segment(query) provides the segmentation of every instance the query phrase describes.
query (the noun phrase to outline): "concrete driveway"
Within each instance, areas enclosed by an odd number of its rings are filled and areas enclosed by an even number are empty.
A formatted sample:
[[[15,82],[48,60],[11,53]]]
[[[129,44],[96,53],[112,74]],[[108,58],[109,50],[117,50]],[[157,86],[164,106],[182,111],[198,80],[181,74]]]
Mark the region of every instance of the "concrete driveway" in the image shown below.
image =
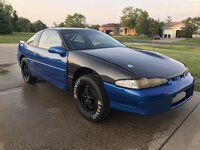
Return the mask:
[[[3,64],[12,64],[17,62],[17,54],[18,44],[0,44],[0,62],[1,66]]]
[[[118,149],[122,150],[155,149],[165,149],[169,150],[174,149],[199,149],[200,145],[199,137],[200,133],[200,123],[199,112],[200,94],[195,92],[193,99],[186,104],[179,108],[156,116],[145,117],[113,110],[109,118],[103,122],[97,124],[91,123],[82,118],[76,108],[71,94],[60,90],[47,82],[42,81],[34,85],[30,85],[24,84],[21,77],[19,67],[15,64],[10,65],[1,65],[0,68],[0,150],[54,150],[77,149]]]

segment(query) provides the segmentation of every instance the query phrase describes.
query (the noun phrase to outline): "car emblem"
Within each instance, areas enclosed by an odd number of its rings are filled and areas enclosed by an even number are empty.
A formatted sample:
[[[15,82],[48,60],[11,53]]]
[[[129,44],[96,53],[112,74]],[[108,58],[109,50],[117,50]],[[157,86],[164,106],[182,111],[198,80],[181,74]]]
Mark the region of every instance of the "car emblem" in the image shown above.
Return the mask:
[[[128,65],[129,68],[133,68],[133,65],[129,64]]]

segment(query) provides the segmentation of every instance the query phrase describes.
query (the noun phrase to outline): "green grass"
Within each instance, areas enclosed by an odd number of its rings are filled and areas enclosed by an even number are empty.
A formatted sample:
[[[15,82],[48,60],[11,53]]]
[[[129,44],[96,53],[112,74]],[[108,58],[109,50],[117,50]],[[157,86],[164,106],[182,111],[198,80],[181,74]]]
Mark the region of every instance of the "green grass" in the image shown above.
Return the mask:
[[[155,51],[163,54],[173,58],[182,62],[186,64],[188,67],[191,73],[195,76],[196,80],[196,84],[195,89],[196,91],[200,91],[200,47],[190,46],[180,46],[162,45],[156,45],[154,51]],[[133,45],[129,45],[129,47],[136,48],[138,48],[148,50],[153,50],[153,46],[151,45],[141,45],[131,44]]]
[[[33,36],[34,33],[15,33],[11,34],[5,35],[0,35],[0,43],[17,43],[21,40],[26,41],[32,36]]]
[[[114,38],[121,42],[129,42],[142,41],[151,41],[152,39],[147,37],[133,36],[113,36]]]
[[[191,39],[188,39],[177,41],[177,43],[183,43],[196,44],[200,44],[200,38],[195,38]]]

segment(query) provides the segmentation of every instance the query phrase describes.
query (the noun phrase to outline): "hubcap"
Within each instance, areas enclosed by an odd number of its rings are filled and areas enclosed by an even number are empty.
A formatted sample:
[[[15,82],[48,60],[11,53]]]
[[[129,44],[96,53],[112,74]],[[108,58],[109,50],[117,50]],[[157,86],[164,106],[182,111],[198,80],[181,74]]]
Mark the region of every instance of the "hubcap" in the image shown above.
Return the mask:
[[[83,86],[80,91],[80,100],[83,107],[86,111],[92,113],[96,112],[98,105],[96,92],[90,87],[92,86],[87,85],[85,86]]]

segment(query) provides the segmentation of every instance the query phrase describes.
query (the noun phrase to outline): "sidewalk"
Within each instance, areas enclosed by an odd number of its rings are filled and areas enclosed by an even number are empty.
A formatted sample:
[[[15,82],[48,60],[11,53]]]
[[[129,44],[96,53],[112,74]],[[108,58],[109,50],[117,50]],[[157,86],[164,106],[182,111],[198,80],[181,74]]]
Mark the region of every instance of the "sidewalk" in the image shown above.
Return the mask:
[[[200,105],[198,105],[193,111],[191,114],[182,125],[174,134],[169,140],[163,148],[165,150],[199,150],[200,148],[200,115],[199,117],[200,111]]]

